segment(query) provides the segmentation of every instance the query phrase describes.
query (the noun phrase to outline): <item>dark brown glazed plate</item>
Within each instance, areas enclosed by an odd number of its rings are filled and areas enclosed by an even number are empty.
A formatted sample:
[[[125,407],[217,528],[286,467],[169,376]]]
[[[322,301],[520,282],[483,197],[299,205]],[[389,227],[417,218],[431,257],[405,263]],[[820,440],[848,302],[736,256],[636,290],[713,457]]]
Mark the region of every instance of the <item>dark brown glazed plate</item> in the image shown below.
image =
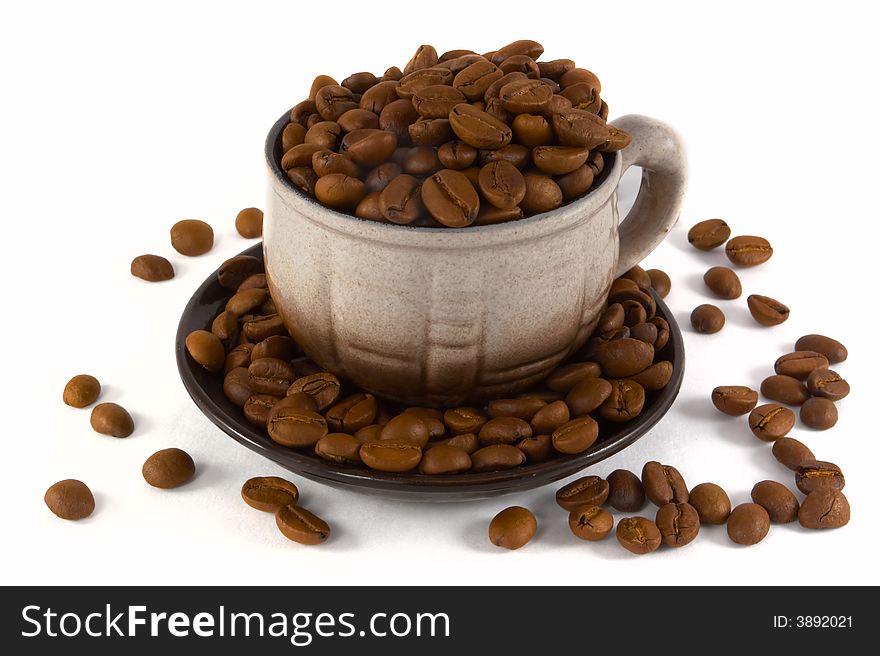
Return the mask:
[[[193,330],[210,328],[213,319],[222,309],[231,293],[218,283],[216,274],[212,274],[197,290],[183,311],[176,337],[176,356],[179,372],[186,389],[201,411],[224,432],[243,445],[297,474],[328,485],[404,500],[421,501],[464,501],[491,497],[530,489],[559,480],[613,455],[633,443],[649,431],[668,411],[680,389],[684,368],[684,352],[681,332],[670,310],[655,293],[658,314],[670,324],[670,339],[659,356],[673,362],[674,372],[668,385],[660,392],[649,392],[642,414],[633,421],[621,424],[600,423],[600,438],[592,447],[582,454],[558,457],[547,461],[504,471],[431,476],[417,474],[389,474],[352,466],[338,465],[324,460],[309,452],[290,449],[276,444],[261,430],[247,422],[241,410],[227,399],[222,390],[222,377],[205,370],[187,354],[184,338]],[[257,244],[241,253],[262,259],[262,244]]]

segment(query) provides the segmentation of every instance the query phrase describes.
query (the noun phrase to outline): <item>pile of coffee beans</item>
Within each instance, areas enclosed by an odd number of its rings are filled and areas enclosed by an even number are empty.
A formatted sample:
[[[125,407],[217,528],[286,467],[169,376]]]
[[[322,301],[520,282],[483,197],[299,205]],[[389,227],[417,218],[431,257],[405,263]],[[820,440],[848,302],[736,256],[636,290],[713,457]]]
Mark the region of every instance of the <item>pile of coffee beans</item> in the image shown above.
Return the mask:
[[[290,122],[282,132],[280,165],[294,187],[327,206],[365,219],[413,226],[458,228],[504,222],[550,211],[587,193],[605,166],[604,154],[627,147],[631,135],[606,123],[609,105],[600,97],[601,85],[597,76],[569,59],[538,61],[545,49],[536,41],[520,40],[483,55],[467,50],[453,50],[439,55],[433,46],[421,45],[403,70],[391,66],[380,78],[369,72],[357,72],[339,82],[327,75],[316,76],[307,98],[291,109]]]
[[[268,437],[279,445],[314,453],[316,457],[338,465],[363,466],[379,472],[419,474],[429,476],[503,470],[587,451],[599,438],[602,428],[637,418],[672,378],[673,364],[662,356],[670,335],[669,324],[657,314],[651,280],[661,280],[666,292],[670,286],[667,275],[656,269],[652,276],[637,266],[612,284],[607,306],[594,333],[578,354],[551,373],[542,386],[513,398],[496,398],[481,407],[434,408],[404,407],[381,400],[338,379],[332,372],[323,371],[303,354],[275,311],[260,259],[236,255],[218,269],[218,280],[231,296],[210,326],[188,334],[185,345],[191,358],[208,371],[223,376],[223,391],[230,402],[241,408],[245,420],[267,431]]]
[[[330,535],[331,529],[325,521],[299,505],[300,496],[297,486],[288,480],[279,477],[270,476],[251,478],[244,483],[241,489],[241,495],[246,504],[260,511],[274,513],[279,532],[292,541],[308,545],[320,544],[326,541]]]

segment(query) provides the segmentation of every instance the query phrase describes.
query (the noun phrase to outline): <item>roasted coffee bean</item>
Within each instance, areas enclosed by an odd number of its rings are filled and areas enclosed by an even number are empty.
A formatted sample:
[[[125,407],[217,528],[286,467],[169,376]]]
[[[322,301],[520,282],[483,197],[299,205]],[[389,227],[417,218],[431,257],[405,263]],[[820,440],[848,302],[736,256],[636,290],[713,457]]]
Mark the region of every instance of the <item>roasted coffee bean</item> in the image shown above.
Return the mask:
[[[363,110],[369,111],[377,115],[380,115],[385,106],[400,99],[395,91],[399,83],[395,80],[384,80],[371,87],[371,88],[364,92],[359,103],[359,108]]]
[[[671,281],[667,273],[659,269],[650,269],[646,271],[651,281],[651,286],[661,298],[666,298],[671,289]]]
[[[408,126],[409,135],[413,144],[417,146],[439,146],[454,138],[454,136],[448,119],[442,118],[422,118]],[[436,154],[436,150],[432,148],[431,155],[432,171],[443,168]],[[414,171],[408,171],[407,172],[414,173]]]
[[[596,359],[605,375],[617,378],[623,378],[639,373],[651,365],[654,357],[654,350],[652,346],[636,339],[628,338],[623,338],[599,344],[596,349]]]
[[[337,122],[344,132],[350,132],[359,129],[379,129],[379,123],[378,114],[365,109],[357,108],[348,111],[339,118]]]
[[[577,384],[567,395],[565,401],[568,406],[573,417],[584,416],[600,407],[612,395],[613,385],[609,381],[599,378],[588,378]]]
[[[519,72],[525,75],[530,79],[537,81],[539,80],[540,74],[537,64],[533,59],[525,55],[513,55],[498,63],[498,67],[505,75],[515,72]],[[558,87],[555,82],[553,84]]]
[[[759,265],[769,260],[772,255],[773,250],[769,242],[765,238],[754,236],[738,236],[728,241],[725,247],[725,251],[729,260],[735,264],[745,267]]]
[[[602,101],[598,92],[593,86],[588,83],[580,83],[571,85],[560,91],[561,95],[567,98],[572,102],[572,106],[575,108],[598,113]]]
[[[308,144],[304,143],[296,146],[285,152],[281,162],[282,169],[288,172],[295,168],[302,167],[311,167],[311,163],[313,154],[325,148],[318,144]]]
[[[541,76],[549,78],[558,81],[563,74],[575,68],[575,62],[570,59],[557,59],[544,62],[537,62]]]
[[[748,387],[741,385],[723,385],[712,390],[712,404],[722,412],[727,415],[734,417],[745,414],[752,411],[758,403],[758,393],[754,390]]]
[[[402,162],[403,171],[407,174],[418,176],[428,176],[442,168],[434,148],[426,146],[416,146],[408,150]]]
[[[100,394],[101,388],[100,382],[94,377],[90,375],[82,374],[75,376],[68,381],[63,391],[63,400],[65,404],[77,408],[83,408],[95,402]]]
[[[445,85],[453,84],[454,77],[452,73],[449,69],[440,67],[429,67],[405,74],[401,79],[396,89],[397,95],[404,99],[411,100],[415,94],[421,90],[430,86]]]
[[[438,62],[438,55],[436,49],[432,46],[428,44],[424,44],[419,46],[413,56],[409,61],[404,68],[404,75],[414,71],[435,66]]]
[[[236,291],[242,291],[253,288],[258,288],[267,289],[268,285],[265,273],[256,273],[249,276],[237,287]]]
[[[655,523],[661,534],[663,543],[671,547],[681,547],[687,545],[697,537],[700,527],[700,519],[697,511],[690,503],[670,503],[660,507],[656,514]]]
[[[580,362],[564,365],[557,368],[549,375],[545,381],[546,386],[551,390],[557,392],[567,392],[571,390],[580,383],[588,379],[594,378],[598,378],[601,374],[600,366],[594,362]]]
[[[354,212],[356,217],[382,222],[387,222],[381,211],[379,200],[381,192],[375,191],[367,194],[356,207]]]
[[[462,407],[446,410],[443,416],[443,420],[446,426],[452,434],[478,433],[484,424],[488,421],[488,417],[476,408]]]
[[[802,423],[811,428],[818,430],[826,430],[832,427],[837,423],[838,417],[838,412],[834,402],[827,398],[821,397],[811,397],[804,402],[800,409],[800,418]]]
[[[533,513],[525,508],[517,506],[511,506],[498,513],[490,522],[488,532],[490,541],[496,546],[512,550],[521,548],[533,538],[537,530],[537,521]]]
[[[559,79],[559,83],[563,88],[580,83],[587,83],[593,86],[597,91],[601,91],[601,84],[597,76],[589,70],[581,68],[575,68],[565,72]]]
[[[660,531],[654,522],[644,517],[626,517],[619,521],[616,532],[617,541],[626,549],[635,555],[643,555],[654,551],[660,546],[662,539]]]
[[[384,425],[380,424],[372,424],[355,432],[354,436],[361,445],[367,442],[375,442],[380,440],[381,432]]]
[[[634,375],[630,380],[648,390],[653,391],[657,391],[664,388],[670,382],[674,369],[671,361],[660,361],[650,366],[646,369],[638,374]]]
[[[271,336],[252,347],[251,354],[251,360],[258,360],[262,358],[275,358],[289,362],[294,358],[298,350],[295,342],[288,336]]]
[[[516,115],[511,124],[515,139],[520,143],[530,148],[541,146],[550,145],[554,139],[554,135],[552,127],[544,116],[525,113],[521,113]]]
[[[780,483],[769,480],[765,480],[758,483],[752,488],[751,495],[753,502],[763,507],[767,512],[771,522],[776,523],[789,523],[797,520],[800,505],[795,495],[786,487]]]
[[[773,441],[787,435],[795,423],[795,415],[791,410],[776,403],[768,403],[756,407],[749,415],[749,426],[755,436],[764,441]]]
[[[760,390],[762,395],[771,400],[788,405],[794,405],[798,406],[804,403],[810,396],[806,387],[798,380],[790,376],[778,375],[771,375],[762,382]]]
[[[479,164],[483,166],[495,161],[506,161],[514,165],[518,170],[523,171],[528,168],[531,161],[531,151],[527,148],[519,144],[509,144],[503,148],[488,150],[479,150]]]
[[[609,535],[613,529],[614,521],[612,514],[606,510],[596,506],[589,506],[569,513],[569,527],[573,534],[580,539],[591,541],[601,540]]]
[[[323,149],[335,149],[338,145],[343,133],[342,127],[334,121],[318,121],[307,130],[303,143],[319,145]],[[314,163],[314,154],[312,160]]]
[[[401,136],[398,132],[402,132],[408,142],[408,125],[416,119],[408,120],[408,115],[399,112],[400,108],[392,103],[385,109],[380,117],[380,126],[384,120],[389,121],[394,129],[387,127],[380,129],[360,129],[348,133],[342,141],[342,150],[346,156],[359,166],[367,168],[379,165],[390,158],[401,141]]]
[[[229,311],[223,311],[212,321],[211,332],[220,339],[225,348],[229,348],[229,346],[236,343],[239,333],[239,323],[237,314]]]
[[[253,359],[248,369],[250,386],[253,391],[260,394],[267,394],[279,397],[285,395],[288,389],[297,378],[295,369],[289,362],[276,358],[266,357],[268,358]]]
[[[642,471],[641,479],[647,498],[659,507],[671,502],[680,503],[689,501],[687,486],[682,476],[675,467],[667,465],[654,461],[650,461],[645,464]]]
[[[403,174],[398,176],[389,183],[381,193],[379,203],[380,208],[384,217],[391,222],[404,225],[412,224],[419,216],[423,207],[420,191],[421,182],[411,175]]]
[[[328,409],[325,416],[329,427],[334,431],[352,434],[358,430],[372,424],[378,412],[378,402],[372,394],[364,394],[360,393],[348,397],[337,403]]]
[[[317,441],[314,448],[315,454],[324,459],[337,464],[346,464],[357,465],[362,463],[359,453],[361,443],[351,435],[346,433],[335,432],[326,434]]]
[[[306,128],[298,123],[289,123],[284,129],[282,133],[282,151],[287,152],[290,148],[303,143],[306,132]]]
[[[716,266],[707,270],[703,277],[704,282],[709,289],[717,296],[723,299],[733,300],[740,297],[742,293],[742,287],[740,279],[734,271],[728,267]]]
[[[610,133],[609,128],[601,118],[588,111],[572,108],[553,113],[551,120],[553,128],[558,140],[561,145],[587,148],[591,150],[600,146],[608,140]]]
[[[248,370],[244,367],[237,367],[232,369],[225,375],[223,385],[223,390],[226,397],[237,406],[242,407],[252,395],[253,391],[250,385],[250,380]]]
[[[299,498],[299,492],[295,484],[282,478],[273,476],[255,477],[248,480],[242,485],[241,494],[244,501],[251,507],[261,511],[275,513],[282,507],[289,505],[296,505]]]
[[[610,490],[609,482],[595,475],[589,475],[568,483],[557,491],[555,497],[557,504],[564,509],[571,512],[589,506],[602,506],[608,498]]]
[[[343,173],[332,173],[319,178],[315,185],[315,195],[319,201],[328,206],[337,209],[353,209],[363,198],[366,194],[366,187],[361,180]]]
[[[477,59],[456,73],[451,83],[454,88],[463,94],[468,101],[473,102],[484,98],[486,92],[493,83],[503,77],[504,73],[494,64],[484,59]]]
[[[446,68],[456,74],[471,64],[485,58],[472,51],[458,49],[460,50],[449,51],[449,53],[443,53],[450,55],[445,59],[441,56],[436,66]]]
[[[524,399],[497,399],[490,401],[487,407],[488,414],[491,418],[506,417],[516,417],[528,422],[533,418],[535,414],[547,405],[545,401],[535,398],[528,398]]]
[[[811,351],[795,351],[784,355],[777,359],[774,365],[775,373],[782,375],[787,375],[802,380],[807,379],[812,372],[817,369],[827,369],[830,363],[825,356],[817,352]]]
[[[727,522],[727,532],[729,537],[734,543],[745,546],[750,546],[758,543],[764,539],[769,532],[770,520],[768,513],[763,507],[755,503],[743,503],[732,510]]]
[[[524,420],[517,417],[509,416],[504,416],[491,419],[479,430],[479,438],[481,443],[486,445],[497,444],[514,444],[523,438],[532,436],[532,430],[529,424]]]
[[[792,470],[797,471],[800,466],[816,459],[811,450],[798,440],[792,438],[784,437],[775,441],[772,448],[772,452],[775,458],[783,465]]]
[[[620,512],[638,512],[645,504],[645,493],[640,479],[632,471],[621,469],[611,472],[607,478],[609,489],[607,503]]]
[[[422,118],[440,118],[445,119],[455,105],[466,102],[464,94],[458,89],[445,85],[431,85],[416,91],[412,97],[412,104]]]
[[[620,303],[611,303],[600,316],[596,329],[596,332],[603,335],[612,333],[622,327],[625,319],[625,313]]]
[[[130,266],[130,270],[132,275],[149,282],[155,282],[168,280],[174,278],[174,270],[172,265],[166,258],[156,255],[146,254],[134,258]]]
[[[170,234],[172,247],[184,256],[197,256],[208,252],[213,247],[214,237],[213,228],[203,221],[194,219],[180,220],[171,229]]]
[[[789,317],[790,311],[788,307],[776,300],[766,296],[753,294],[747,298],[747,302],[749,310],[753,318],[760,324],[766,326],[773,326],[781,324]]]
[[[388,440],[383,440],[376,442],[368,442],[361,445],[359,453],[362,461],[370,468],[379,471],[394,473],[401,473],[417,468],[422,457],[422,450],[420,446],[409,441],[399,442]]]
[[[530,463],[541,462],[548,459],[554,451],[551,436],[548,434],[533,434],[532,436],[524,438],[516,443],[516,447],[525,454],[526,460]]]
[[[658,332],[657,338],[654,344],[654,348],[655,354],[661,352],[668,342],[670,334],[669,323],[661,317],[656,316],[649,319],[648,322],[657,326]]]
[[[597,440],[599,430],[595,420],[588,416],[582,416],[565,423],[551,433],[551,441],[554,448],[561,453],[568,454],[575,454],[584,452]]]
[[[402,173],[402,167],[394,162],[386,162],[377,166],[370,171],[365,180],[365,184],[369,192],[380,192],[396,177]]]
[[[646,310],[642,304],[635,300],[624,300],[621,304],[624,311],[624,325],[629,328],[646,322],[647,318]]]
[[[318,407],[314,398],[302,392],[296,392],[279,399],[272,407],[279,407],[300,409],[312,412],[318,412]]]
[[[478,194],[470,182],[461,172],[451,169],[444,169],[427,178],[422,184],[421,189],[422,201],[435,220],[445,226],[459,228],[468,226],[476,219],[480,206]]]
[[[130,436],[134,430],[134,422],[129,412],[119,405],[114,403],[102,403],[95,406],[92,410],[90,417],[90,423],[92,428],[98,433],[119,438],[124,438]]]
[[[690,229],[688,233],[688,242],[697,249],[706,251],[714,249],[727,241],[730,236],[731,231],[726,222],[720,219],[710,219],[699,222]]]
[[[401,443],[413,444],[424,448],[428,443],[430,435],[428,426],[418,415],[407,413],[403,413],[391,419],[383,428],[380,435],[380,440]]]
[[[470,455],[477,451],[481,446],[477,435],[473,433],[463,433],[437,442],[434,444],[445,444],[463,449],[465,451]]]
[[[299,506],[293,505],[288,505],[278,509],[276,513],[276,524],[283,535],[287,538],[298,543],[308,545],[315,545],[325,542],[329,537],[331,530],[326,522],[309,511]]]
[[[471,460],[467,451],[462,448],[447,444],[439,444],[432,447],[425,452],[419,466],[419,470],[422,474],[431,475],[454,474],[466,471],[471,468]]]
[[[563,175],[572,172],[585,164],[590,151],[584,148],[560,146],[538,146],[532,150],[533,162],[540,171],[552,175]]]
[[[298,189],[309,196],[314,196],[315,188],[318,178],[311,166],[300,166],[291,168],[285,172],[291,183]]]
[[[798,514],[799,523],[805,528],[813,529],[840,528],[848,523],[850,519],[850,505],[844,494],[838,490],[822,489],[809,493],[800,507]]]
[[[630,280],[635,283],[640,290],[647,291],[651,286],[651,281],[650,277],[642,267],[638,265],[635,265],[623,274],[620,278]]]
[[[562,176],[558,176],[555,180],[561,191],[565,201],[570,201],[575,199],[587,192],[592,185],[595,177],[593,170],[586,164],[579,167],[573,171]]]
[[[612,422],[628,421],[638,416],[644,407],[645,399],[645,390],[640,384],[631,379],[613,379],[611,383],[611,393],[599,409],[603,418]]]
[[[702,304],[693,310],[690,317],[692,325],[697,332],[705,334],[713,334],[719,332],[723,327],[725,323],[725,317],[722,311],[717,306],[709,304]]]
[[[834,364],[839,363],[847,359],[848,352],[844,345],[833,339],[822,335],[814,334],[801,336],[795,344],[795,351],[808,351],[817,352],[825,357],[829,363]]]
[[[341,86],[349,89],[355,94],[364,92],[378,82],[378,78],[373,74],[369,72],[359,72],[351,75],[341,82]]]
[[[505,110],[513,114],[541,114],[546,110],[553,94],[552,89],[538,79],[533,79],[527,77],[527,79],[516,79],[509,82],[499,89],[498,96]],[[508,74],[514,72],[524,73],[528,76],[528,72],[514,68],[506,70],[502,66],[501,73]]]
[[[845,487],[845,478],[840,468],[832,462],[809,460],[801,463],[795,470],[795,484],[802,493],[807,494],[820,489],[841,490]]]
[[[314,398],[320,411],[323,411],[329,407],[338,399],[340,391],[340,382],[336,376],[328,372],[322,372],[302,377],[294,381],[287,390],[288,395],[298,392],[302,392]]]
[[[226,310],[238,317],[251,313],[261,306],[266,302],[268,295],[267,290],[258,288],[253,288],[237,292],[227,301]]]
[[[88,517],[95,511],[95,500],[93,494],[86,484],[76,479],[66,479],[58,482],[49,487],[44,496],[44,501],[51,512],[63,520],[79,520]]]
[[[480,170],[479,177],[480,190],[485,198],[494,206],[501,209],[510,209],[519,205],[526,193],[525,181],[519,170],[510,162],[499,160],[487,164]]]
[[[523,212],[520,207],[516,207],[509,209],[503,209],[497,208],[488,203],[482,203],[480,211],[473,225],[491,225],[504,222],[517,220],[523,218]]]
[[[358,102],[355,101],[351,90],[336,84],[328,84],[318,89],[314,98],[316,107],[318,112],[325,121],[335,121],[345,113],[350,110],[358,107]]]
[[[490,115],[470,105],[462,103],[454,107],[448,116],[453,130],[459,139],[478,149],[497,149],[507,145],[512,137],[512,131],[505,123]],[[468,70],[464,70],[460,75]]]
[[[483,472],[510,469],[522,465],[525,461],[525,454],[514,446],[507,444],[490,444],[492,445],[482,447],[471,454],[472,467],[470,471],[477,472]]]
[[[309,94],[309,99],[314,101],[318,91],[325,86],[332,85],[337,85],[338,83],[333,77],[321,74],[315,77],[312,83]]]
[[[731,504],[728,494],[719,486],[712,483],[700,483],[690,491],[688,503],[697,511],[700,522],[704,524],[720,525],[726,523],[731,511]]]
[[[537,411],[531,419],[530,423],[533,433],[539,435],[546,434],[550,434],[570,420],[570,412],[568,407],[563,400],[557,400],[542,407]]]
[[[317,109],[312,98],[308,98],[292,108],[290,115],[291,122],[304,125],[308,116],[317,112]]]
[[[437,152],[437,155],[441,163],[447,168],[457,170],[465,169],[473,165],[477,158],[478,150],[469,144],[459,140],[452,140],[440,146]]]
[[[826,398],[832,401],[838,401],[844,398],[849,394],[850,388],[848,382],[835,372],[828,369],[816,369],[807,377],[807,388],[812,395]]]
[[[154,487],[168,489],[179,487],[189,481],[195,473],[195,464],[191,456],[186,452],[177,448],[168,448],[156,452],[145,461],[142,468],[142,474],[147,483]]]
[[[652,345],[655,343],[658,335],[658,330],[657,325],[645,322],[646,323],[637,324],[630,328],[630,335],[631,337]]]
[[[271,315],[254,317],[248,320],[243,322],[242,330],[244,335],[253,343],[258,343],[274,335],[284,335],[288,334],[281,317],[276,313]]]
[[[280,398],[273,396],[260,394],[256,394],[247,399],[243,407],[243,411],[246,419],[253,424],[265,428],[272,408],[277,404]]]
[[[359,168],[347,155],[338,153],[326,149],[318,151],[313,155],[312,162],[312,167],[316,174],[320,177],[336,173],[354,177],[360,176],[361,172]]]
[[[280,445],[294,448],[305,447],[313,447],[319,439],[328,433],[327,421],[319,413],[280,403],[273,406],[267,417],[267,431],[271,439]]]
[[[247,208],[240,211],[237,216],[235,222],[235,226],[238,233],[245,238],[256,238],[262,236],[263,212],[257,208]]]

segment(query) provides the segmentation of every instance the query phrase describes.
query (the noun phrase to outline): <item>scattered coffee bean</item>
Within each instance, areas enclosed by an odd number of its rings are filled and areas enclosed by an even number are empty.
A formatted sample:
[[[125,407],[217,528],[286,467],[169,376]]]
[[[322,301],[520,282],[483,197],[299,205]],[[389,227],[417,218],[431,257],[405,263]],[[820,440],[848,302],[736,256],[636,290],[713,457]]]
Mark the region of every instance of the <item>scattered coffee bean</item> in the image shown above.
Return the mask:
[[[827,358],[823,355],[817,352],[811,351],[796,351],[784,355],[777,359],[775,363],[774,368],[777,374],[786,375],[802,380],[807,379],[810,373],[816,369],[827,369],[829,364]]]
[[[792,470],[797,471],[803,464],[816,459],[811,450],[799,441],[793,438],[784,437],[775,441],[772,448],[772,452],[775,458],[783,465]]]
[[[756,236],[738,236],[728,241],[725,248],[726,255],[730,261],[737,265],[745,267],[755,266],[764,263],[772,256],[773,250],[770,244],[766,239]]]
[[[235,222],[235,226],[238,233],[245,238],[257,238],[262,236],[263,220],[263,212],[257,208],[247,208],[240,211],[237,216]]]
[[[190,355],[196,362],[209,371],[216,372],[222,370],[225,363],[225,351],[222,343],[218,337],[212,333],[204,330],[197,330],[190,333],[185,340],[186,347]]]
[[[688,488],[682,476],[675,467],[654,461],[650,461],[645,464],[642,471],[641,479],[647,498],[658,507],[671,502],[679,503],[688,501]]]
[[[93,494],[86,484],[78,480],[72,479],[67,479],[58,482],[49,487],[44,496],[44,500],[47,506],[56,516],[66,520],[78,520],[83,519],[91,515],[95,508],[95,502]]]
[[[655,523],[660,532],[663,543],[671,547],[679,547],[687,545],[697,537],[700,527],[700,521],[697,510],[689,503],[683,502],[681,503],[669,503],[659,508],[656,514]]]
[[[761,506],[755,503],[743,503],[732,510],[727,522],[727,532],[729,537],[734,543],[746,546],[757,544],[765,538],[769,531],[770,525],[770,518],[766,510]]]
[[[170,280],[174,277],[174,270],[172,265],[166,258],[156,255],[146,254],[135,257],[131,263],[130,270],[132,275],[150,282],[154,282]]]
[[[824,461],[810,460],[802,463],[795,471],[795,482],[799,490],[805,494],[824,489],[833,490],[842,490],[845,486],[845,478],[840,468],[833,463]]]
[[[825,357],[832,364],[837,364],[847,359],[848,352],[844,345],[833,339],[822,335],[814,334],[801,336],[795,344],[795,351],[808,351],[817,352]]]
[[[613,529],[614,521],[612,514],[606,510],[597,506],[588,506],[569,513],[569,526],[573,534],[580,539],[590,541],[597,541],[603,539],[609,535]]]
[[[645,503],[645,493],[641,482],[637,475],[628,470],[619,469],[612,472],[606,479],[609,486],[609,493],[607,499],[609,505],[622,512],[636,512],[642,509]]]
[[[527,509],[519,506],[511,506],[498,513],[490,522],[488,532],[491,543],[500,547],[513,550],[521,548],[533,538],[537,530],[537,521],[534,514]]]
[[[184,256],[197,256],[208,252],[213,247],[214,237],[213,228],[202,220],[188,219],[177,222],[171,229],[170,234],[172,247]]]
[[[802,384],[799,380],[790,376],[780,375],[771,375],[762,382],[760,390],[762,395],[771,400],[788,405],[794,405],[798,406],[804,403],[810,396],[807,387]]]
[[[644,517],[637,517],[622,518],[618,523],[616,534],[618,542],[626,549],[635,555],[643,555],[654,551],[660,546],[662,539],[660,531],[654,522]]]
[[[835,372],[828,369],[816,369],[807,377],[807,389],[812,395],[825,398],[835,402],[844,398],[849,394],[850,388],[848,382]]]
[[[709,289],[717,296],[723,299],[733,300],[740,297],[742,293],[742,287],[740,279],[734,271],[728,267],[716,266],[707,270],[703,277],[704,282]]]
[[[92,411],[90,418],[90,422],[93,429],[99,433],[119,438],[124,438],[130,436],[134,430],[134,424],[131,416],[124,408],[114,403],[102,403],[95,406]]]
[[[273,476],[255,477],[248,480],[243,484],[241,491],[242,498],[250,506],[260,511],[276,513],[280,508],[289,505],[296,505],[299,499],[299,491],[295,484],[282,478]]]
[[[766,296],[753,294],[747,298],[747,302],[749,310],[753,318],[760,324],[764,326],[776,326],[786,321],[789,316],[790,312],[789,308],[775,299]]]
[[[323,520],[304,508],[294,505],[287,505],[278,509],[276,513],[276,524],[283,535],[293,541],[307,545],[315,545],[325,542],[329,537],[331,530],[328,524]]]
[[[731,231],[726,222],[720,219],[710,219],[699,222],[690,229],[688,233],[688,242],[697,249],[707,251],[716,248],[726,242],[730,236]]]
[[[800,408],[800,418],[803,424],[811,428],[818,430],[826,430],[832,427],[837,423],[838,417],[838,411],[833,401],[827,398],[817,396],[807,399]]]
[[[758,483],[752,488],[751,495],[753,502],[761,506],[767,511],[770,521],[774,523],[789,523],[797,520],[800,505],[795,495],[787,487],[775,481],[767,480]]]
[[[804,528],[813,529],[839,528],[847,524],[850,519],[850,505],[844,494],[838,490],[826,489],[820,489],[808,494],[801,506],[798,515],[799,522]]]
[[[608,498],[610,490],[609,482],[595,475],[589,475],[568,483],[557,491],[555,497],[557,504],[564,509],[571,512],[587,506],[602,506]]]
[[[704,524],[720,525],[726,523],[731,511],[731,503],[728,495],[721,487],[713,483],[702,483],[697,485],[690,491],[688,503],[694,507],[698,514],[700,522]]]
[[[725,323],[725,317],[722,311],[717,306],[709,304],[702,304],[694,309],[691,315],[691,323],[693,327],[697,332],[705,334],[713,334],[719,332],[723,327]]]
[[[195,472],[195,465],[193,460],[187,452],[177,448],[168,448],[156,452],[145,461],[142,468],[143,477],[151,486],[163,489],[169,489],[179,487],[191,479]]]
[[[712,402],[718,410],[728,415],[735,416],[743,415],[752,411],[757,404],[758,398],[758,393],[750,388],[743,386],[719,386],[714,389],[711,395]]]
[[[83,374],[72,377],[65,386],[63,393],[63,400],[65,404],[77,408],[83,408],[88,406],[95,402],[100,394],[101,388],[100,382],[94,377],[90,375]]]
[[[786,436],[795,424],[795,415],[791,410],[775,403],[770,403],[756,407],[749,415],[749,426],[755,436],[764,441],[773,441]]]
[[[667,273],[659,269],[650,269],[646,270],[651,282],[651,286],[661,298],[666,298],[671,290],[671,281]]]

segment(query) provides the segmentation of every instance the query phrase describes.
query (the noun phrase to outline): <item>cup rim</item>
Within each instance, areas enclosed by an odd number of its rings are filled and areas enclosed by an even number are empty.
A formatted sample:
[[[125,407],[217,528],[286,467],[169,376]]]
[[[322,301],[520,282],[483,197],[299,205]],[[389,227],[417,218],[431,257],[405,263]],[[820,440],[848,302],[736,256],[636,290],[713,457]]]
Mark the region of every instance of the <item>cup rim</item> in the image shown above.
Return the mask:
[[[308,211],[311,218],[320,218],[320,222],[344,231],[358,227],[362,228],[368,226],[378,234],[401,237],[405,235],[430,234],[444,235],[444,239],[464,240],[466,235],[486,236],[493,235],[501,236],[511,232],[516,233],[533,227],[542,226],[541,234],[556,232],[569,227],[579,219],[593,215],[596,210],[605,204],[615,191],[620,177],[622,162],[619,152],[603,153],[604,157],[611,157],[600,174],[601,182],[592,188],[583,196],[570,203],[564,204],[553,210],[521,219],[493,224],[477,226],[472,225],[461,229],[403,225],[368,220],[327,207],[298,189],[290,182],[280,164],[280,143],[283,130],[290,121],[289,109],[274,124],[268,133],[264,149],[266,164],[276,186],[290,194],[284,199]]]

